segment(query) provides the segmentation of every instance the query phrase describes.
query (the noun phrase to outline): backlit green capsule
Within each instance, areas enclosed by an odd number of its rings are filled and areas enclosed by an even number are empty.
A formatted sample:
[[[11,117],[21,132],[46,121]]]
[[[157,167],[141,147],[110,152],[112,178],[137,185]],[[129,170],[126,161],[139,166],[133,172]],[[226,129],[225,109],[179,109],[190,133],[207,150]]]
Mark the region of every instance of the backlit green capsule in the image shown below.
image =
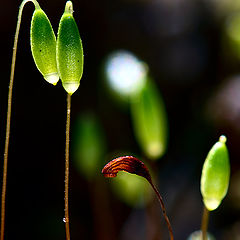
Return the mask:
[[[56,58],[56,38],[54,33],[50,22],[48,18],[44,12],[41,8],[36,8],[34,12],[32,17],[30,35],[31,49],[34,60],[37,67],[45,79],[45,80],[54,85],[58,82],[59,78],[57,69]]]
[[[226,136],[221,136],[218,141],[211,149],[208,154],[203,166],[201,180],[201,191],[203,198],[204,203],[206,207],[209,211],[215,210],[220,204],[222,200],[225,196],[227,192],[229,183],[230,173],[230,166],[228,152],[226,145]]]
[[[72,2],[68,1],[65,6],[65,10],[61,18],[59,25],[57,41],[57,62],[58,70],[62,84],[64,88],[69,94],[73,94],[78,88],[80,84],[80,80],[82,76],[83,70],[83,52],[82,43],[78,29],[77,25],[73,17],[73,9]]]

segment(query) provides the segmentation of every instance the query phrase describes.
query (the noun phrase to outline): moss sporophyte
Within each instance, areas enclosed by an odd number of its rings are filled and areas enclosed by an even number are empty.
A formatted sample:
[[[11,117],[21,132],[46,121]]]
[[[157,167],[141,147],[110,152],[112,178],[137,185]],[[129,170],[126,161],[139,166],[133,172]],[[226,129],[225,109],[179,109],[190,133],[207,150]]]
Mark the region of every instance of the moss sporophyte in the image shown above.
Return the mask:
[[[83,52],[82,43],[78,29],[77,25],[73,17],[73,9],[72,2],[68,1],[65,6],[65,10],[61,18],[59,25],[57,40],[57,49],[56,47],[57,55],[57,64],[58,70],[62,84],[65,90],[71,95],[77,90],[80,84],[80,80],[82,76],[83,70]]]
[[[40,7],[36,0],[23,0],[19,8],[18,17],[13,47],[12,59],[9,86],[8,96],[7,117],[6,123],[5,146],[4,153],[3,176],[2,192],[1,205],[1,240],[5,239],[4,238],[5,220],[5,203],[6,195],[7,175],[7,171],[8,153],[10,138],[11,117],[12,99],[12,94],[13,88],[15,67],[17,48],[18,39],[20,28],[23,9],[26,3],[31,2],[35,5],[35,11],[33,15],[31,30],[31,45],[33,52],[34,59],[40,72],[44,75],[45,79],[52,83],[56,83],[59,78],[56,69],[56,57],[54,52],[56,51],[55,42],[56,42],[54,34],[50,23],[47,17]],[[42,61],[43,58],[46,61]]]
[[[229,184],[230,174],[230,165],[228,151],[226,145],[226,141],[227,141],[226,137],[223,135],[220,137],[218,142],[213,145],[209,152],[203,165],[202,173],[201,178],[201,191],[203,199],[204,205],[203,215],[202,220],[202,232],[203,240],[207,239],[207,228],[209,215],[209,211],[215,210],[221,203],[227,192]]]
[[[230,166],[228,152],[226,145],[226,136],[221,136],[216,144],[212,147],[207,156],[203,166],[201,180],[201,191],[203,198],[204,203],[206,207],[209,211],[215,210],[220,204],[222,200],[225,196],[227,192],[229,183],[230,173]]]
[[[56,56],[58,72],[63,86],[67,93],[67,106],[66,129],[66,134],[65,157],[65,193],[64,197],[65,201],[65,219],[66,239],[70,240],[69,217],[68,195],[69,175],[69,155],[70,133],[70,123],[71,101],[71,95],[77,90],[79,86],[83,71],[83,52],[82,43],[78,29],[77,25],[73,17],[73,6],[71,1],[67,1],[65,6],[65,10],[60,20],[58,31],[56,49]]]
[[[5,205],[7,176],[7,168],[8,154],[10,134],[11,116],[12,96],[14,77],[16,57],[18,39],[20,28],[23,9],[26,3],[30,2],[34,3],[35,9],[32,18],[30,32],[30,37],[31,49],[34,61],[38,69],[45,79],[45,80],[54,85],[58,82],[60,74],[63,86],[67,92],[67,111],[66,134],[66,147],[65,194],[65,216],[66,236],[67,240],[70,239],[69,227],[68,204],[68,189],[69,167],[69,142],[70,120],[71,96],[77,89],[79,86],[83,70],[83,53],[82,44],[77,26],[73,17],[73,8],[71,0],[67,2],[64,13],[60,21],[57,41],[50,22],[47,16],[41,8],[36,0],[23,0],[19,8],[18,18],[15,35],[13,49],[11,69],[8,98],[8,105],[6,127],[6,132],[3,169],[3,179],[1,205],[1,240],[4,240],[5,216]]]
[[[103,176],[111,178],[116,177],[119,171],[123,171],[141,176],[143,177],[149,182],[157,196],[158,199],[168,228],[169,234],[171,240],[174,240],[172,228],[168,217],[166,213],[166,210],[164,205],[163,200],[159,192],[153,183],[152,180],[151,176],[148,169],[144,163],[138,159],[132,156],[122,156],[124,157],[119,157],[115,159],[114,159],[107,164],[106,164],[102,170]]]

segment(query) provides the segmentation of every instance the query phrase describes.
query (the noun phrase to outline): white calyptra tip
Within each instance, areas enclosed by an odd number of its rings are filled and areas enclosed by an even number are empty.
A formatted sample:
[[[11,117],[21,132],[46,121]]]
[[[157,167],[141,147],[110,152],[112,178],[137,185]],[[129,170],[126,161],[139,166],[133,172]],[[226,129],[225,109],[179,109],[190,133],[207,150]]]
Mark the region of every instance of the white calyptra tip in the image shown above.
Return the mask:
[[[219,139],[219,142],[224,143],[226,143],[227,139],[226,136],[222,135],[221,135]]]
[[[65,13],[68,13],[73,14],[73,5],[71,1],[67,1],[65,7]]]

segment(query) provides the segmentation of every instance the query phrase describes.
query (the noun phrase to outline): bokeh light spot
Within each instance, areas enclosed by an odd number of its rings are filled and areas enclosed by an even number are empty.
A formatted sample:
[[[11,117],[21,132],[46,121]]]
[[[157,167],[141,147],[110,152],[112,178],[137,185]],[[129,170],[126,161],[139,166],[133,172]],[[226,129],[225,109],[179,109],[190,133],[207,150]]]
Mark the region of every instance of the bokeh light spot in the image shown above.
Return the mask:
[[[147,66],[133,55],[129,52],[122,50],[114,53],[109,56],[106,63],[106,73],[108,82],[112,90],[121,95],[128,96],[132,95],[140,91],[146,82]]]

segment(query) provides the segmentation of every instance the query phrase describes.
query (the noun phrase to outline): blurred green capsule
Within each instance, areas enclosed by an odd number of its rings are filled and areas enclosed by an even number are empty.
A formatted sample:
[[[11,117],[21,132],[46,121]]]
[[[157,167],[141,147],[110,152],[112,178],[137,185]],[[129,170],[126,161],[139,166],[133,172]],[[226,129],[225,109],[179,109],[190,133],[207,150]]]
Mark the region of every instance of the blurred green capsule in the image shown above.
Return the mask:
[[[152,199],[153,195],[151,190],[149,187],[149,183],[142,177],[137,175],[121,171],[123,172],[119,172],[117,177],[112,179],[111,184],[112,182],[113,191],[119,198],[120,199],[127,204],[132,207],[140,207],[144,206]]]
[[[74,162],[77,169],[83,176],[90,180],[97,176],[98,170],[103,164],[104,155],[106,154],[106,144],[104,134],[101,126],[99,122],[95,116],[90,114],[85,114],[80,117],[75,123],[75,127],[73,133],[73,152]]]
[[[152,159],[157,159],[165,153],[167,144],[168,132],[167,115],[165,109],[164,103],[159,92],[153,82],[148,79],[147,83],[140,92],[140,93],[131,98],[131,107],[133,124],[135,135],[141,147],[146,155],[147,156]]]
[[[48,18],[42,9],[37,7],[34,12],[32,17],[30,35],[31,49],[35,64],[45,79],[45,80],[54,85],[56,85],[59,79],[56,60],[56,38],[54,33],[50,22]]]
[[[201,191],[203,198],[204,203],[206,207],[209,211],[215,210],[220,204],[222,200],[225,196],[227,192],[229,183],[230,173],[230,166],[228,152],[226,145],[226,137],[222,135],[219,140],[211,149],[208,154],[203,166],[201,180]]]
[[[73,94],[78,88],[80,84],[80,80],[82,76],[83,70],[83,52],[82,43],[78,29],[77,25],[73,17],[73,6],[71,1],[67,1],[64,12],[61,18],[59,25],[57,41],[57,64],[58,70],[62,84],[64,88],[69,94]]]
[[[229,15],[226,20],[225,29],[223,39],[223,48],[225,48],[226,54],[231,54],[235,56],[239,59],[240,57],[240,32],[239,28],[240,20],[240,16],[239,12],[236,12],[236,13]]]

